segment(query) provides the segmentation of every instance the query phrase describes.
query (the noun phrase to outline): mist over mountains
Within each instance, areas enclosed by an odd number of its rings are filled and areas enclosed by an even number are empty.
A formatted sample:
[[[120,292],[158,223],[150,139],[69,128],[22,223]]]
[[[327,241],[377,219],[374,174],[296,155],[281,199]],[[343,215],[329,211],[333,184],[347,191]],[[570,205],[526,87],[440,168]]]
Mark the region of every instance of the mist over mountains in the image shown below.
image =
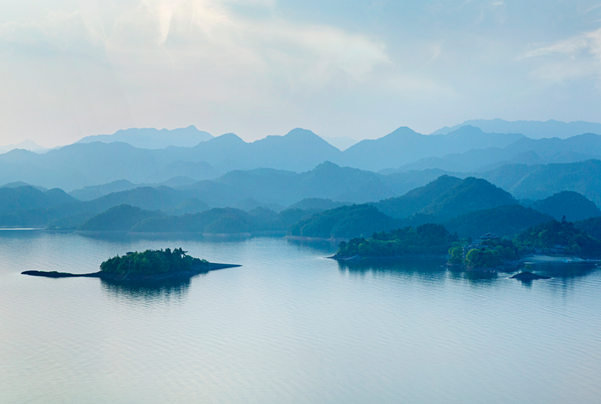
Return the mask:
[[[132,128],[118,131],[111,135],[94,135],[85,137],[75,143],[85,143],[100,142],[107,143],[124,142],[138,148],[151,149],[162,149],[170,146],[181,147],[191,147],[195,146],[199,143],[214,138],[211,134],[199,130],[193,125],[188,127],[170,130],[166,129],[144,128]]]
[[[601,134],[601,124],[581,121],[565,122],[550,120],[544,122],[538,121],[515,121],[511,122],[500,119],[493,119],[491,120],[469,120],[457,125],[450,127],[444,127],[432,133],[432,135],[446,134],[457,130],[465,126],[471,126],[479,128],[485,132],[494,133],[520,133],[532,139],[537,139],[557,137],[562,139],[585,133],[590,133]]]
[[[0,153],[5,153],[15,149],[19,149],[31,151],[37,153],[42,153],[46,152],[50,149],[40,145],[35,142],[31,140],[26,140],[17,144],[12,144],[0,146]]]
[[[530,139],[519,133],[487,133],[473,126],[464,126],[445,135],[422,135],[404,126],[379,139],[361,141],[342,152],[309,130],[296,129],[283,136],[270,136],[254,142],[246,142],[233,133],[214,137],[193,127],[171,131],[151,129],[125,130],[115,134],[84,138],[80,142],[41,154],[20,150],[13,150],[0,156],[0,183],[21,181],[46,188],[60,188],[67,191],[124,180],[137,184],[154,184],[183,185],[205,180],[212,180],[234,170],[250,170],[262,168],[299,172],[307,172],[325,161],[362,170],[380,171],[384,174],[430,170],[451,173],[482,173],[507,164],[539,165],[553,163],[573,163],[601,157],[601,136],[594,134],[582,134],[565,139]],[[197,143],[191,147],[159,147],[168,143],[185,144]]]
[[[400,167],[399,171],[431,169],[440,169],[448,171],[469,172],[485,171],[507,164],[528,164],[526,165],[553,163],[570,163],[597,158],[601,157],[601,136],[592,133],[588,133],[564,139],[554,138],[537,140],[525,138],[518,140],[503,148],[495,147],[475,149],[462,153],[450,154],[443,157],[429,157]]]
[[[178,130],[134,129],[85,138],[79,142],[40,154],[24,150],[13,150],[0,156],[0,203],[0,226],[24,226],[89,231],[284,232],[303,237],[354,237],[370,230],[379,231],[428,223],[442,224],[462,236],[475,236],[486,229],[506,236],[551,219],[585,220],[601,215],[601,135],[584,132],[571,137],[532,139],[520,133],[487,132],[478,127],[466,125],[444,134],[422,135],[404,126],[379,139],[361,141],[342,151],[312,132],[304,129],[294,129],[284,136],[270,136],[254,142],[246,142],[233,133],[214,137],[192,126]],[[518,123],[495,122],[502,128],[515,128]],[[545,127],[553,123],[545,122],[530,127]],[[559,128],[574,130],[575,123]]]

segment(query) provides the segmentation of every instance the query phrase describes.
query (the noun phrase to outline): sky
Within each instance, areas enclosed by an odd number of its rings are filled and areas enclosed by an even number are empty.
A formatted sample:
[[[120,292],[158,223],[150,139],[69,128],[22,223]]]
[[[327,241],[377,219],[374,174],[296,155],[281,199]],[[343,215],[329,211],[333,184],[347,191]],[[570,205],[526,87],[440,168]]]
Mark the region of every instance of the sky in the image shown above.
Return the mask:
[[[107,134],[130,127],[178,128],[193,125],[214,135],[233,132],[249,142],[270,135],[282,135],[299,126],[326,137],[378,138],[404,125],[424,134],[471,119],[601,121],[601,0],[425,0],[421,1],[383,0],[0,0],[0,145],[31,139],[45,146],[68,144],[88,135]]]

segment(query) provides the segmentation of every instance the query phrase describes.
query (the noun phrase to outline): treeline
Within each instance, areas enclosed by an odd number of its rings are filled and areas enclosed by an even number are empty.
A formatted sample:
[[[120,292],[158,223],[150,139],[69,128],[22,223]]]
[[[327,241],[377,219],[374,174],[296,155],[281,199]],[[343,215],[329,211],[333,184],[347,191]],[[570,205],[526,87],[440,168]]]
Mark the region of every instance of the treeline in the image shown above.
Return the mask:
[[[430,256],[445,256],[450,247],[454,243],[459,242],[458,236],[450,234],[442,225],[430,224],[424,224],[416,228],[408,227],[387,232],[382,232],[374,233],[369,239],[361,238],[356,238],[352,239],[348,242],[341,241],[336,257],[345,258],[356,256],[371,257],[396,257],[421,255]]]
[[[195,258],[188,255],[180,247],[173,250],[168,248],[164,250],[147,250],[143,252],[132,252],[122,256],[116,256],[101,263],[100,268],[102,272],[114,274],[147,275],[158,274],[172,272],[182,272],[191,270],[194,267],[201,267],[208,264],[206,260]]]
[[[513,239],[501,238],[490,233],[477,240],[461,239],[455,234],[451,235],[443,225],[429,224],[383,232],[374,233],[370,238],[354,238],[347,242],[342,241],[334,258],[340,259],[357,258],[393,258],[415,256],[448,256],[450,264],[463,265],[470,268],[495,268],[517,260],[522,256],[530,254],[544,254],[574,256],[585,258],[601,258],[601,241],[579,229],[572,222],[551,220],[552,221],[529,228]]]
[[[76,228],[81,231],[103,232],[108,231],[142,233],[192,233],[215,234],[274,232],[284,233],[293,224],[306,217],[316,213],[312,210],[290,209],[277,213],[266,208],[255,208],[248,212],[233,208],[215,208],[203,212],[178,216],[167,215],[159,211],[147,211],[127,205],[120,205],[93,217]]]

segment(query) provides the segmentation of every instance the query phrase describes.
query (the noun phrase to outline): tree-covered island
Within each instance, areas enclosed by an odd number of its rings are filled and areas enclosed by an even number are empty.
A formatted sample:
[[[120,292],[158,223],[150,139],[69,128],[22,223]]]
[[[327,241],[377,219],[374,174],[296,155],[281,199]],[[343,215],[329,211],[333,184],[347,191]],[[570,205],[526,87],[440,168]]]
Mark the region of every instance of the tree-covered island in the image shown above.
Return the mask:
[[[105,261],[100,264],[100,269],[102,273],[125,275],[125,274],[138,275],[151,275],[190,271],[193,269],[200,269],[209,265],[208,261],[190,256],[181,248],[177,248],[173,250],[167,248],[164,250],[147,250],[143,252],[130,252],[122,256],[118,255]]]
[[[129,281],[149,281],[188,278],[215,270],[241,266],[240,265],[212,263],[203,259],[195,258],[189,255],[181,248],[172,249],[168,248],[159,250],[147,250],[143,252],[129,252],[122,256],[117,255],[101,263],[99,272],[84,274],[77,274],[37,271],[26,271],[22,274],[55,278],[62,277],[95,277],[112,281],[124,282]]]
[[[513,239],[504,238],[488,233],[475,240],[463,239],[449,233],[444,226],[436,224],[426,224],[416,227],[407,227],[387,232],[376,232],[369,238],[354,238],[346,242],[340,242],[338,251],[332,258],[339,260],[372,259],[398,259],[412,257],[447,257],[449,266],[460,267],[469,270],[493,270],[518,268],[521,258],[533,255],[548,255],[585,258],[601,258],[601,241],[584,232],[565,220],[560,222],[554,220],[527,229]]]

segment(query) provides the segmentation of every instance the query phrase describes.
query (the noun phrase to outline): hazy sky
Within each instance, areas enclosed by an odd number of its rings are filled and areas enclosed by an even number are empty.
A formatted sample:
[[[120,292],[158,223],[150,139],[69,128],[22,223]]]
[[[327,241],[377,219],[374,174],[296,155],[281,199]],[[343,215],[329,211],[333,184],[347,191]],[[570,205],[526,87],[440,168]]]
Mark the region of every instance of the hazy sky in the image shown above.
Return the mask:
[[[435,1],[359,0],[0,0],[0,144],[16,143],[29,138],[47,146],[70,143],[86,135],[108,133],[127,127],[176,128],[193,124],[215,135],[232,131],[247,140],[284,134],[294,127],[304,127],[326,137],[347,136],[359,139],[379,137],[403,125],[424,133],[475,118],[586,120],[601,122],[601,0],[439,0]]]

